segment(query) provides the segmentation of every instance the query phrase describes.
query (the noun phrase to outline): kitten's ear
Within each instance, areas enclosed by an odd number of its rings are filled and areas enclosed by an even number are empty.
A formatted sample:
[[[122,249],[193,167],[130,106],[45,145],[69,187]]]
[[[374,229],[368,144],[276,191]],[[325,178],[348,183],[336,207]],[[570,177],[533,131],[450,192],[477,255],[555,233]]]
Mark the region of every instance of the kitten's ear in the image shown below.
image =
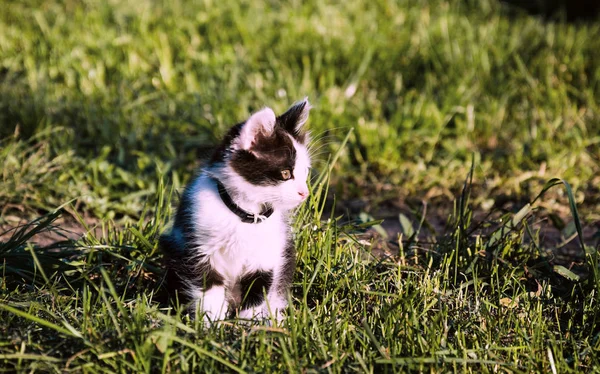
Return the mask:
[[[258,112],[254,113],[242,126],[238,140],[238,146],[242,149],[246,150],[250,149],[258,134],[261,133],[266,135],[270,135],[273,132],[276,121],[276,116],[271,108],[266,107]]]
[[[304,99],[295,103],[283,114],[278,117],[278,122],[285,130],[291,134],[296,137],[301,134],[301,129],[308,119],[311,106],[309,102],[307,96]]]

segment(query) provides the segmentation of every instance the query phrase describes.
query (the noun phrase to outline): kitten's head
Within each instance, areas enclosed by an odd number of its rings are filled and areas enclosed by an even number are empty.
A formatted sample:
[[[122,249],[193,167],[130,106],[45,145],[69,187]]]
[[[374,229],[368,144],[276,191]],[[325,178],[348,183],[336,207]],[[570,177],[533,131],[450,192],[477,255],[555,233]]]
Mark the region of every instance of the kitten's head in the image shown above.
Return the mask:
[[[271,108],[265,108],[255,113],[243,123],[233,127],[227,135],[224,142],[220,161],[224,161],[227,187],[233,191],[257,202],[267,202],[280,209],[290,209],[302,203],[308,196],[307,178],[310,166],[310,159],[307,149],[308,135],[303,127],[307,120],[311,106],[306,98],[290,107],[286,112],[277,117]]]

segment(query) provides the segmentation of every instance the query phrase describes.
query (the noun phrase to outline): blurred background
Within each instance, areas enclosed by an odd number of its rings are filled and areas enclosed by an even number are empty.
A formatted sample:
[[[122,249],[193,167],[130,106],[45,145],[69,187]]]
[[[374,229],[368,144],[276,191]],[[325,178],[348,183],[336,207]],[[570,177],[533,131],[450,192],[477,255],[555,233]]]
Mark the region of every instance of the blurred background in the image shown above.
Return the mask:
[[[280,111],[307,95],[314,106],[309,124],[313,135],[317,165],[323,165],[349,133],[349,140],[333,170],[331,194],[337,196],[339,212],[385,217],[426,202],[437,207],[442,222],[474,161],[474,204],[482,214],[494,208],[508,209],[538,194],[544,182],[553,177],[566,178],[576,189],[576,197],[588,222],[598,222],[600,199],[600,28],[596,1],[435,1],[177,1],[30,0],[3,2],[0,18],[0,210],[0,224],[10,224],[48,212],[73,199],[72,209],[91,219],[134,220],[155,197],[160,179],[179,188],[187,181],[229,127],[265,105]]]

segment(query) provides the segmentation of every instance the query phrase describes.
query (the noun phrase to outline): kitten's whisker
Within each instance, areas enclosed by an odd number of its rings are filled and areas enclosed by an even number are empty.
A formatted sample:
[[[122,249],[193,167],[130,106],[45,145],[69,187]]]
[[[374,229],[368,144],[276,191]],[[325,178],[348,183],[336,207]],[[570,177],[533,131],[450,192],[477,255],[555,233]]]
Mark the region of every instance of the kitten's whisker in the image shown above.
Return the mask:
[[[328,136],[322,138],[317,141],[313,142],[312,142],[306,147],[309,149],[313,148],[322,144],[329,144],[337,142],[341,142],[341,140],[336,136]]]
[[[307,148],[311,148],[317,145],[325,143],[338,142],[342,141],[341,140],[340,138],[334,135],[326,136],[325,136],[313,142],[310,142]]]
[[[326,156],[332,154],[332,152],[330,152],[327,150],[323,150],[310,156],[312,160],[313,159],[319,159],[324,156]]]
[[[327,135],[320,138],[310,142],[308,145],[309,148],[314,146],[316,144],[320,144],[324,142],[339,141],[337,142],[341,141],[341,138],[339,136],[333,135]]]
[[[324,139],[331,138],[340,139],[340,140],[344,138],[345,134],[341,132],[333,131],[330,130],[332,129],[328,129],[315,136],[316,137],[311,137],[309,141],[309,145],[318,142],[322,141]]]
[[[325,145],[323,146],[318,148],[310,151],[309,154],[310,158],[311,157],[315,155],[321,154],[328,151],[331,151],[328,146],[329,145]]]
[[[328,130],[324,131],[317,136],[314,136],[310,138],[310,140],[311,142],[317,140],[327,137],[332,136],[339,137],[343,136],[343,133],[333,132],[329,131],[331,130]]]
[[[341,129],[348,130],[351,128],[348,126],[337,126],[339,127],[335,127],[327,128],[316,134],[317,135],[310,134],[311,140],[314,139],[318,139],[324,134],[335,136],[334,134],[329,134],[327,133],[333,132],[337,132],[337,130],[343,130]]]
[[[316,145],[308,149],[309,153],[310,154],[311,154],[324,148],[330,147],[336,144],[336,142],[326,142],[328,143],[324,143],[317,145]],[[338,142],[337,144],[339,144]]]
[[[314,152],[319,150],[325,147],[327,147],[335,143],[331,142],[328,142],[330,143],[325,143],[321,144],[316,147],[313,147],[309,149],[309,152]]]

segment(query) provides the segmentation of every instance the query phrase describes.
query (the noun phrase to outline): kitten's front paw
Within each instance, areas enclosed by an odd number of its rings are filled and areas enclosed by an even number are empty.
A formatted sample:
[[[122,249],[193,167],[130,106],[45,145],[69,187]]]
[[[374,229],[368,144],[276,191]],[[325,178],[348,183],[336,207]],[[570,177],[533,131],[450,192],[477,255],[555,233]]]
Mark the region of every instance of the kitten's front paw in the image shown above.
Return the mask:
[[[222,286],[214,286],[207,290],[197,290],[192,294],[194,301],[190,306],[190,314],[196,318],[200,317],[204,320],[205,326],[210,326],[223,320],[227,317],[228,304],[225,297],[225,288]]]
[[[270,300],[270,303],[264,302],[258,306],[242,310],[237,314],[240,319],[259,321],[270,326],[281,324],[285,317],[285,311],[287,308],[287,304],[282,300]]]
[[[238,312],[238,318],[245,320],[262,320],[268,317],[264,315],[262,308],[258,307],[254,307],[250,308],[244,309]]]

